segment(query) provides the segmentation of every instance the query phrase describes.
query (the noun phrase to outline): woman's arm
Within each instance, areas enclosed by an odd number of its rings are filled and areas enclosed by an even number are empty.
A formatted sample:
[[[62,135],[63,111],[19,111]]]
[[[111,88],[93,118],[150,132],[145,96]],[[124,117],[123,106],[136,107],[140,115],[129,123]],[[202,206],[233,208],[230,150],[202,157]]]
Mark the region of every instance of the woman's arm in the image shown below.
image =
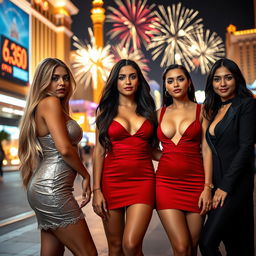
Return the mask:
[[[95,213],[102,217],[102,218],[106,218],[107,207],[106,202],[101,190],[101,181],[103,165],[104,160],[105,156],[105,150],[99,141],[99,132],[97,128],[96,130],[96,143],[95,148],[93,154],[93,206]]]
[[[204,172],[205,180],[204,189],[199,199],[199,207],[202,208],[201,213],[199,214],[204,214],[211,209],[211,202],[212,172],[212,153],[210,148],[206,140],[206,131],[208,126],[208,122],[206,118],[205,119],[201,113],[202,131],[202,154],[203,160]],[[203,113],[203,110],[200,112]]]
[[[63,159],[69,166],[80,174],[84,178],[83,185],[83,196],[85,199],[82,204],[83,207],[90,199],[91,194],[90,183],[90,177],[86,169],[82,163],[79,156],[77,146],[73,146],[70,140],[66,126],[66,122],[62,106],[59,99],[53,96],[49,96],[41,101],[38,106],[38,110],[37,111],[44,121],[54,141],[56,148],[61,154]]]

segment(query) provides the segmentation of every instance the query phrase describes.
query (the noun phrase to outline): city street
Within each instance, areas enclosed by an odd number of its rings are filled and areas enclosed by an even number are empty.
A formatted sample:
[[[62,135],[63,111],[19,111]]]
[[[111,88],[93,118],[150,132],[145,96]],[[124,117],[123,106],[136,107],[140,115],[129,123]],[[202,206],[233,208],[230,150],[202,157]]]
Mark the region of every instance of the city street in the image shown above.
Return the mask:
[[[0,214],[0,255],[3,256],[19,255],[28,256],[35,256],[39,255],[40,245],[40,237],[33,211],[32,211],[27,202],[25,192],[21,185],[20,177],[18,171],[12,172],[4,172],[4,181],[0,185],[0,191],[1,195],[0,200],[1,209]],[[143,247],[145,256],[163,256],[172,255],[171,249],[166,235],[161,225],[156,213],[155,211],[144,240],[144,245]],[[86,216],[86,220],[89,226],[100,256],[107,256],[107,244],[100,218],[95,215],[90,204],[83,209]],[[78,177],[75,184],[75,194],[78,200],[79,200],[80,177]],[[65,256],[70,256],[71,254],[66,248]],[[256,199],[255,194],[254,197]]]
[[[172,242],[176,255],[189,250],[181,239],[195,244],[207,215],[201,217],[189,212],[198,201],[205,210],[211,210],[211,193],[216,190],[209,228],[203,233],[209,250],[213,251],[216,235],[225,242],[229,256],[235,252],[241,256],[252,256],[245,252],[250,242],[247,234],[252,235],[252,208],[248,214],[246,202],[252,207],[252,185],[254,180],[254,221],[255,247],[254,256],[256,256],[256,144],[251,146],[255,125],[256,87],[256,0],[216,1],[115,0],[0,0],[0,256],[40,256],[41,240],[36,217],[27,200],[27,192],[22,183],[18,166],[33,166],[39,164],[43,174],[39,173],[30,197],[34,209],[42,208],[60,221],[66,221],[73,209],[73,201],[60,184],[68,184],[70,175],[67,165],[81,173],[83,163],[92,177],[92,155],[97,162],[97,168],[107,176],[100,181],[107,182],[106,197],[118,197],[112,208],[119,207],[119,203],[132,204],[135,197],[141,204],[151,200],[155,190],[150,184],[157,183],[157,203],[161,208],[177,208],[180,202],[186,211],[185,221],[180,225],[182,216],[173,211],[161,216]],[[143,256],[174,256],[170,241],[154,208],[143,242]],[[98,252],[98,256],[108,256],[108,245],[101,218],[93,212],[92,199],[82,210]],[[128,230],[133,230],[139,238],[139,229],[148,218],[143,210],[127,206],[129,216],[123,239],[129,243],[128,247],[133,247],[134,239]],[[54,234],[75,251],[67,242],[80,237],[88,249],[88,240],[82,232],[66,229],[66,234],[59,228]],[[151,158],[160,161],[160,155],[164,155],[158,174],[160,182],[152,181]],[[82,199],[82,176],[78,174],[74,183],[74,197],[80,205]],[[43,240],[43,249],[59,243],[47,234]],[[118,215],[114,213],[109,225],[118,230]],[[249,166],[254,155],[254,179]],[[223,256],[227,254],[222,242],[219,248]],[[49,192],[52,178],[56,192]],[[94,185],[94,192],[102,188],[100,182]],[[64,256],[72,256],[72,252],[65,248]],[[157,143],[163,153],[153,150]],[[210,178],[214,171],[214,187]],[[168,183],[175,182],[175,191]],[[156,171],[158,162],[152,160]],[[115,232],[109,232],[114,240]],[[78,155],[82,158],[79,166]],[[198,200],[198,190],[202,197]],[[198,248],[197,256],[202,256]],[[184,233],[187,226],[190,232]],[[50,203],[44,196],[51,198]],[[112,204],[108,199],[107,207]],[[170,201],[161,203],[161,199]],[[43,207],[36,205],[39,201]],[[132,192],[129,186],[135,188]],[[249,224],[245,225],[246,218]]]

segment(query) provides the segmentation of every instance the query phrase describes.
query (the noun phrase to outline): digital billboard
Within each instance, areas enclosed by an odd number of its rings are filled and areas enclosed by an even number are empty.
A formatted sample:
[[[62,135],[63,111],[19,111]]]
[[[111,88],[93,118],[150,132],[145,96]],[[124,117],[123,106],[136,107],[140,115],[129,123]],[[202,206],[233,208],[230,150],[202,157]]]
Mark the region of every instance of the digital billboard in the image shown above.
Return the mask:
[[[0,3],[0,77],[14,82],[21,85],[27,85],[29,80],[29,15],[14,4],[9,0],[1,0]]]

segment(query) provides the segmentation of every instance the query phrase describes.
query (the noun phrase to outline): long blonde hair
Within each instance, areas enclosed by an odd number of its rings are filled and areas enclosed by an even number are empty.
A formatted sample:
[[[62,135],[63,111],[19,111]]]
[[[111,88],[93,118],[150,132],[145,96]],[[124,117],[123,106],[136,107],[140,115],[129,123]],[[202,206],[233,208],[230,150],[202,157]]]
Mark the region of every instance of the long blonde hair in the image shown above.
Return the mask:
[[[55,68],[60,66],[64,67],[67,71],[70,77],[70,89],[68,94],[61,101],[63,108],[64,112],[68,114],[69,112],[69,100],[72,95],[76,85],[73,76],[71,72],[65,63],[58,59],[54,58],[45,58],[37,67],[34,76],[27,98],[26,105],[23,116],[20,123],[20,129],[19,142],[18,155],[21,163],[20,166],[21,175],[24,186],[27,187],[29,181],[32,175],[33,171],[36,167],[39,159],[39,157],[42,153],[42,149],[39,142],[37,138],[36,130],[35,115],[36,108],[40,101],[44,98],[50,95],[48,88],[51,83],[52,76]]]

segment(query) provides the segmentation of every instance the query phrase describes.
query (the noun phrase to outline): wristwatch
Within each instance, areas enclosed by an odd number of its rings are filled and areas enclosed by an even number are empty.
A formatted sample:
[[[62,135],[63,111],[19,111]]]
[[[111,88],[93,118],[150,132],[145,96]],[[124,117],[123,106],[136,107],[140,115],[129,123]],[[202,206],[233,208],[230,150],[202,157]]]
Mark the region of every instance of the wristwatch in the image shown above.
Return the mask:
[[[215,186],[211,183],[205,183],[204,186],[210,188],[208,189],[213,189],[214,187]]]

